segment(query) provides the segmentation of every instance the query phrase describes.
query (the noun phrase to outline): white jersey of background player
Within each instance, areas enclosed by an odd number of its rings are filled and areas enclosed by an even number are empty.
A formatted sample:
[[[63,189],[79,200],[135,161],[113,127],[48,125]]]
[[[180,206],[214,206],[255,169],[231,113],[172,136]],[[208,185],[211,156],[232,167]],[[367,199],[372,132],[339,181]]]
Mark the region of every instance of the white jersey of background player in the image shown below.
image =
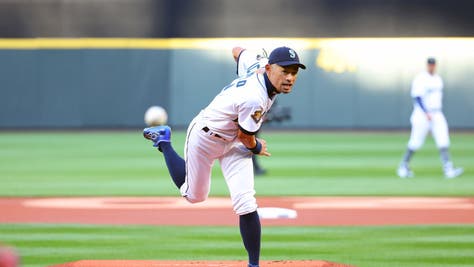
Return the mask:
[[[430,57],[427,62],[427,70],[422,72],[416,76],[412,83],[411,93],[414,103],[414,108],[410,119],[412,128],[410,139],[408,143],[407,150],[399,167],[397,173],[402,179],[415,176],[409,167],[409,163],[412,156],[423,144],[428,133],[431,132],[435,140],[437,146],[439,150],[444,172],[446,178],[454,178],[462,174],[463,168],[454,168],[449,156],[449,149],[450,143],[448,126],[444,115],[442,112],[443,82],[441,77],[435,73],[436,67],[436,60]]]

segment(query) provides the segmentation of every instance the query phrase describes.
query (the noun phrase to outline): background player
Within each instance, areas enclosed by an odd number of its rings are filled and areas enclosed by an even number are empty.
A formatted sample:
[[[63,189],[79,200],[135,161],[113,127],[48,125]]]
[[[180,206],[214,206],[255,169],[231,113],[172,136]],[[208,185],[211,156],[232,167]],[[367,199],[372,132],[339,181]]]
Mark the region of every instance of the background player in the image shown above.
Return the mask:
[[[431,131],[439,150],[444,172],[445,178],[455,178],[463,173],[463,168],[454,168],[449,155],[449,147],[450,143],[447,122],[442,111],[443,83],[442,79],[436,72],[436,60],[430,57],[427,61],[427,70],[417,75],[412,83],[411,94],[414,100],[414,108],[411,117],[411,134],[407,150],[397,171],[398,176],[402,178],[414,177],[414,174],[409,167],[409,162],[415,151],[419,149],[423,144],[427,134]]]
[[[256,138],[255,135],[261,127],[263,117],[271,107],[277,94],[285,94],[290,93],[296,80],[299,68],[306,69],[304,65],[300,63],[299,58],[295,51],[287,47],[279,47],[272,51],[265,66],[265,73],[252,73],[247,76],[235,80],[221,91],[208,106],[197,115],[189,125],[186,138],[184,153],[184,159],[177,154],[171,145],[171,129],[167,126],[160,126],[144,129],[144,137],[153,141],[153,145],[163,152],[164,156],[171,178],[182,194],[190,203],[203,202],[208,196],[210,188],[210,177],[213,164],[215,160],[219,160],[223,174],[229,189],[234,211],[239,215],[241,236],[249,258],[249,267],[256,267],[259,263],[261,229],[255,196],[253,170],[251,156],[255,154],[270,157],[265,140]]]

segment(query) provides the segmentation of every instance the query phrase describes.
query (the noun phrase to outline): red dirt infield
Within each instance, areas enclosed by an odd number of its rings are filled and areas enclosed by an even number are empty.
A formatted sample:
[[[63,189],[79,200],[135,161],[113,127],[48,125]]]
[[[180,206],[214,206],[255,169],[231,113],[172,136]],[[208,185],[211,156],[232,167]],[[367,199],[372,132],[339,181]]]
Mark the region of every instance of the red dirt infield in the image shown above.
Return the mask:
[[[126,224],[147,225],[184,225],[188,226],[203,225],[222,225],[233,226],[238,224],[238,218],[233,212],[229,198],[211,198],[202,203],[194,204],[187,203],[184,199],[176,197],[75,197],[73,198],[0,198],[0,223],[40,223],[105,224],[122,225]],[[260,207],[274,207],[290,209],[297,213],[297,217],[293,219],[282,216],[276,219],[262,219],[262,225],[302,226],[383,225],[451,224],[474,224],[474,198],[397,197],[265,197],[258,199]]]
[[[159,261],[137,260],[83,260],[74,262],[51,266],[48,267],[179,267],[241,267],[246,266],[246,262],[240,261]],[[352,267],[351,265],[317,260],[313,261],[261,261],[260,267]]]

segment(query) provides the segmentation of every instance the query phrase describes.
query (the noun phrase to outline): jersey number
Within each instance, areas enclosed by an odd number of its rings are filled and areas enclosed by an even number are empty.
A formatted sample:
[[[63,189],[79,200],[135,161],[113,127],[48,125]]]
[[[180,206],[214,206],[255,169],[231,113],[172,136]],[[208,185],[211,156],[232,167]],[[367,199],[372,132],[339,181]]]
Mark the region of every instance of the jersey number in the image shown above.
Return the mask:
[[[224,91],[234,86],[235,85],[236,87],[240,87],[244,85],[245,85],[247,80],[239,80],[236,84],[234,83],[230,84],[223,88],[223,92]]]

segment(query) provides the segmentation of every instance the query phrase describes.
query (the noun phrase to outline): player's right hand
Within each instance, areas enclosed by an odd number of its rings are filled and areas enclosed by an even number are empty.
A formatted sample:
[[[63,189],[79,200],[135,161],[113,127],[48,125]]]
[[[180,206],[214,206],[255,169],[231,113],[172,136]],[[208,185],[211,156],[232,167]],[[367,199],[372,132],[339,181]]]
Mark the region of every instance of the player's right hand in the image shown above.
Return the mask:
[[[265,140],[260,138],[257,140],[261,143],[262,147],[261,152],[257,155],[266,156],[271,156],[271,152],[270,154],[267,150],[267,144]]]

